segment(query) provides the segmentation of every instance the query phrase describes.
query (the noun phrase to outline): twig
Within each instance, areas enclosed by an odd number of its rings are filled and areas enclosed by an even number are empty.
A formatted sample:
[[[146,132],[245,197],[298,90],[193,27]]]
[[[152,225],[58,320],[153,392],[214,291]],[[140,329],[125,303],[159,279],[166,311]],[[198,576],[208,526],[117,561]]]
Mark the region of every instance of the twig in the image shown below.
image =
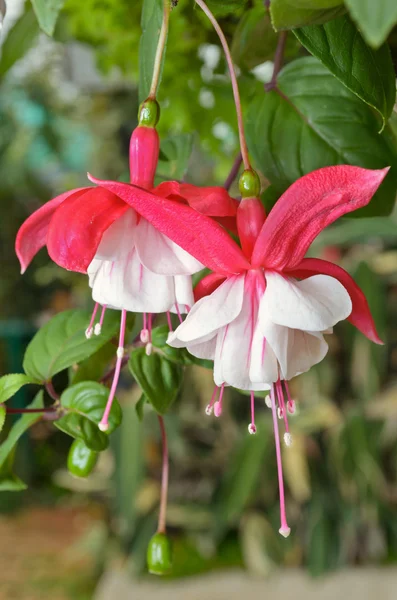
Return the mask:
[[[269,83],[265,84],[265,90],[270,91],[274,89],[277,85],[277,78],[280,71],[282,67],[283,63],[285,48],[288,32],[284,31],[280,33],[276,50],[274,60],[274,65],[272,77]]]
[[[230,188],[238,174],[242,161],[242,155],[240,151],[239,153],[236,157],[230,172],[224,184],[224,188],[229,192]]]
[[[160,506],[158,526],[158,533],[165,533],[166,529],[166,515],[168,491],[169,465],[169,459],[167,439],[165,426],[163,417],[158,414],[158,418],[161,432],[163,458],[162,469],[161,492]]]
[[[45,413],[49,412],[52,413],[56,411],[56,408],[52,407],[39,408],[35,409],[24,409],[10,408],[6,407],[6,413],[9,414],[15,414],[36,413]]]

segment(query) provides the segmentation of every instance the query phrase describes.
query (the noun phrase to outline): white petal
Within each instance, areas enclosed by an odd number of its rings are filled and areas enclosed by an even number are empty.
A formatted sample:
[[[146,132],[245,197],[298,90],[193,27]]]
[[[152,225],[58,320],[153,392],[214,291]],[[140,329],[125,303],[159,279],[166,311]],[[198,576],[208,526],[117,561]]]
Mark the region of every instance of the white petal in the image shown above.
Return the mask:
[[[317,275],[301,281],[287,279],[280,275],[272,272],[266,272],[267,287],[260,304],[260,319],[268,319],[275,323],[296,329],[308,331],[322,331],[334,326],[338,322],[348,317],[353,309],[349,294],[339,281],[326,275]]]
[[[173,278],[167,276],[154,274],[142,265],[134,248],[128,256],[116,261],[101,261],[94,259],[88,269],[90,280],[90,285],[93,290],[93,300],[119,310],[123,309],[133,312],[143,312],[156,313],[168,311],[175,303],[175,287]]]
[[[134,246],[134,242],[137,220],[137,213],[132,209],[128,209],[126,213],[115,221],[105,232],[98,247],[95,258],[102,260],[116,260],[120,258],[125,257],[129,254]]]
[[[251,381],[258,383],[264,383],[269,384],[278,380],[278,365],[276,356],[268,340],[264,336],[259,327],[257,326],[254,333],[251,354],[251,361],[249,374]]]
[[[145,219],[141,218],[136,229],[135,242],[141,262],[150,270],[155,273],[169,275],[186,275],[195,273],[203,269],[203,265],[184,250],[156,229]]]
[[[217,340],[217,336],[216,334],[206,341],[203,341],[197,344],[186,346],[189,353],[196,357],[200,359],[214,360],[215,358],[216,344]]]
[[[194,300],[192,280],[191,276],[183,275],[178,275],[173,278],[174,280],[176,301],[178,305],[179,312],[182,314],[187,313],[190,308],[194,305]],[[171,308],[171,312],[176,313],[178,312],[176,309],[175,305]]]
[[[239,314],[242,308],[244,291],[244,275],[230,277],[211,294],[201,299],[194,304],[186,319],[169,338],[168,343],[172,346],[176,340],[183,342],[187,345],[192,342],[199,342],[209,334],[220,329],[235,319]]]
[[[328,350],[328,346],[324,339],[322,334],[317,332],[307,332],[294,329],[275,324],[269,320],[261,322],[261,329],[267,341],[271,346],[279,362],[282,378],[289,380],[295,376],[307,371],[314,365],[320,362],[325,356]]]

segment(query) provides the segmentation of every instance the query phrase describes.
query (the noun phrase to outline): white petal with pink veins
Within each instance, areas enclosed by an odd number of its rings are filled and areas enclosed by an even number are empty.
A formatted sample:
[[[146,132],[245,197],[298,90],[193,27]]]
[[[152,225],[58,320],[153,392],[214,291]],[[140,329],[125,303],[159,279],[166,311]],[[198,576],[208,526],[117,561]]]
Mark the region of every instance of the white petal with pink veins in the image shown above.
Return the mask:
[[[133,209],[129,209],[108,228],[104,233],[96,253],[95,258],[102,260],[116,260],[127,256],[132,250],[135,244],[135,236],[137,221],[137,214]]]
[[[194,299],[192,283],[192,279],[190,275],[178,275],[173,277],[175,289],[175,293],[176,301],[178,305],[179,312],[183,314],[188,312],[188,307],[191,308],[194,303]],[[175,304],[170,310],[174,313],[178,312],[176,309]]]
[[[267,383],[269,384],[278,380],[278,366],[276,356],[268,340],[264,336],[262,332],[258,326],[256,326],[253,339],[251,353],[251,361],[249,375],[252,382],[259,383]]]
[[[215,332],[234,320],[239,314],[242,308],[244,291],[244,275],[230,277],[211,294],[201,299],[194,304],[186,319],[169,337],[167,343],[173,347],[174,341],[185,342],[185,345],[194,342],[198,342],[213,332]]]
[[[203,269],[203,265],[184,250],[160,232],[145,219],[141,218],[136,229],[135,239],[138,252],[141,262],[150,270],[155,273],[167,275],[184,275],[193,274]]]
[[[271,346],[279,362],[282,378],[288,380],[308,370],[317,363],[321,362],[327,353],[328,349],[328,345],[320,332],[308,332],[294,329],[275,324],[270,321],[261,320],[260,326],[261,330],[267,341]]]
[[[140,261],[135,248],[125,258],[115,261],[99,261],[94,259],[88,269],[90,284],[94,301],[115,309],[122,309],[134,312],[141,312],[156,313],[168,311],[175,303],[175,287],[173,277],[155,274],[144,267]]]
[[[338,322],[347,318],[353,309],[349,294],[339,281],[329,276],[323,275],[316,275],[300,281],[285,278],[274,272],[265,272],[267,287],[260,304],[260,319],[269,320],[283,326],[306,331],[322,331],[334,326]]]

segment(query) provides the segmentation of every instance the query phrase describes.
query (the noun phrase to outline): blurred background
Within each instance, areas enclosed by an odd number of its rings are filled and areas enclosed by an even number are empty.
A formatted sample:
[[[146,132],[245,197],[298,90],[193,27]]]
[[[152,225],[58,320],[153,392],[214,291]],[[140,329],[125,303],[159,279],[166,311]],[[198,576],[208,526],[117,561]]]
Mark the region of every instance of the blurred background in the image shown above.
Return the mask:
[[[278,535],[279,517],[276,463],[270,414],[262,398],[257,399],[258,436],[248,436],[249,399],[229,390],[222,419],[212,420],[203,413],[212,392],[212,371],[199,367],[188,367],[182,392],[166,419],[170,442],[171,467],[168,524],[175,543],[174,572],[161,597],[196,598],[195,593],[223,599],[220,581],[232,600],[252,589],[258,594],[267,589],[261,578],[296,576],[296,568],[314,578],[360,565],[377,581],[374,566],[393,566],[397,557],[397,216],[342,221],[325,232],[313,245],[313,253],[338,263],[351,272],[366,294],[385,346],[374,346],[347,323],[337,326],[324,362],[291,383],[300,411],[290,420],[295,445],[283,451],[291,538],[285,540]],[[85,277],[60,270],[42,251],[22,278],[14,251],[14,237],[22,221],[42,203],[67,189],[86,184],[86,170],[104,179],[128,179],[128,145],[138,109],[138,56],[141,4],[122,0],[66,0],[53,40],[40,33],[29,2],[9,0],[1,37],[0,80],[0,374],[20,371],[24,349],[38,327],[54,314],[67,308],[91,306]],[[28,491],[0,494],[0,599],[76,600],[136,597],[144,600],[157,591],[145,573],[146,546],[156,527],[162,454],[157,419],[148,408],[141,423],[134,408],[140,394],[130,376],[125,373],[118,396],[124,411],[123,423],[88,481],[71,478],[64,465],[71,440],[48,423],[38,423],[18,448],[17,469],[29,483]],[[160,97],[162,113],[159,129],[168,161],[160,161],[158,180],[172,177],[206,185],[224,183],[238,150],[234,105],[223,59],[215,35],[199,12],[182,1],[172,22]],[[257,55],[233,53],[239,65],[243,104],[271,77],[275,39]],[[172,591],[176,579],[209,573],[212,577],[199,579],[191,593]],[[237,13],[220,21],[230,39],[234,38],[240,17]],[[291,34],[285,60],[304,53]],[[11,401],[13,407],[23,407],[31,398],[28,387]],[[397,59],[397,31],[389,38],[395,63]],[[291,580],[286,594],[306,580]],[[312,583],[319,599],[323,584]]]

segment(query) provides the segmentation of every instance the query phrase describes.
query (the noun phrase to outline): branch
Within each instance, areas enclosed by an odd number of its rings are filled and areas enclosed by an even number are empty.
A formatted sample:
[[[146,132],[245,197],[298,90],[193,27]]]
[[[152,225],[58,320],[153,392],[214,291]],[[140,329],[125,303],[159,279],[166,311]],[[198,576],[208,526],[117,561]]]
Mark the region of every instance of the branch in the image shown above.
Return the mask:
[[[265,85],[265,90],[270,91],[274,89],[277,85],[277,78],[283,64],[285,47],[287,38],[288,32],[284,31],[280,33],[276,50],[274,60],[274,65],[272,77],[269,83]]]

